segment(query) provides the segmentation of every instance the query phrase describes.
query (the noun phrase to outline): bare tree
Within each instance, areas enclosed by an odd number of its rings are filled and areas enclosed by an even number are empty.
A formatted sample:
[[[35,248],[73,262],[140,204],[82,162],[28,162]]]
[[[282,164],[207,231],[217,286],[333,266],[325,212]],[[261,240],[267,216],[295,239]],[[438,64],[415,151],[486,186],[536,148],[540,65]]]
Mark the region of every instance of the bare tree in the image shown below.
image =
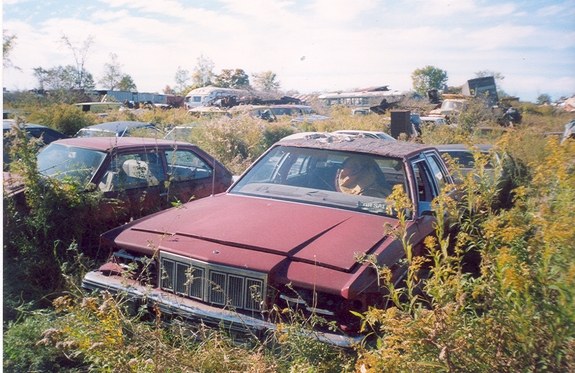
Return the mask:
[[[111,61],[105,64],[104,69],[104,74],[99,81],[101,85],[110,90],[114,90],[119,84],[123,77],[120,63],[119,63],[117,54],[113,53],[110,53],[110,57]]]
[[[9,34],[8,35],[7,30],[3,30],[3,67],[5,68],[9,68],[11,67],[19,70],[21,69],[13,65],[11,60],[10,60],[9,56],[14,47],[15,41],[17,37],[15,36],[17,35]]]
[[[500,81],[504,80],[505,77],[501,74],[501,73],[489,70],[483,70],[475,72],[476,77],[479,78],[493,76],[495,80]]]
[[[188,87],[190,79],[191,79],[189,71],[184,69],[179,66],[178,67],[175,76],[176,87],[172,91],[178,92],[179,93],[183,93],[184,90]]]
[[[206,86],[212,84],[212,81],[215,75],[213,71],[215,65],[212,60],[201,55],[197,60],[197,64],[194,68],[192,75],[192,83],[194,87],[201,87]]]
[[[90,48],[93,43],[93,37],[89,36],[83,43],[81,47],[75,46],[65,34],[61,38],[62,42],[70,49],[73,55],[75,61],[76,75],[76,88],[84,88],[83,84],[84,80],[84,76],[87,72],[86,73],[85,67],[87,56]]]

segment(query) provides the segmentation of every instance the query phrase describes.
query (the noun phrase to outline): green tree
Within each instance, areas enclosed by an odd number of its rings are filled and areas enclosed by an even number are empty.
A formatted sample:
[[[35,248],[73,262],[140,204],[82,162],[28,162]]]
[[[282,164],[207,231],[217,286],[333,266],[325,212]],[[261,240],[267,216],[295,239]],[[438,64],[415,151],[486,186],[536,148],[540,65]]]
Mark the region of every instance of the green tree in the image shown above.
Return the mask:
[[[124,74],[116,87],[120,90],[127,91],[137,91],[137,87],[131,76],[127,74]]]
[[[537,98],[537,104],[541,105],[546,104],[550,104],[552,100],[551,99],[550,95],[546,94],[540,94]]]
[[[228,88],[249,88],[250,84],[248,76],[243,69],[223,69],[221,73],[215,77],[215,85],[219,87]]]
[[[448,80],[448,76],[446,71],[436,67],[429,65],[423,68],[417,69],[411,74],[413,83],[413,87],[415,91],[423,95],[426,95],[427,91],[431,89],[442,89]]]
[[[210,59],[202,55],[197,59],[197,63],[194,69],[192,75],[192,84],[194,88],[204,87],[212,84],[212,81],[215,75],[213,72],[213,69],[215,65],[213,61]]]
[[[275,92],[279,90],[280,86],[280,82],[276,80],[277,75],[271,71],[265,71],[260,73],[252,74],[252,76],[254,79],[254,86],[258,89],[267,92]]]
[[[44,90],[70,90],[79,86],[89,89],[94,88],[94,83],[92,75],[88,72],[84,71],[81,78],[82,80],[78,83],[78,72],[75,67],[71,65],[59,66],[48,69],[45,69],[41,67],[37,67],[33,69],[34,75],[38,81],[39,89]]]

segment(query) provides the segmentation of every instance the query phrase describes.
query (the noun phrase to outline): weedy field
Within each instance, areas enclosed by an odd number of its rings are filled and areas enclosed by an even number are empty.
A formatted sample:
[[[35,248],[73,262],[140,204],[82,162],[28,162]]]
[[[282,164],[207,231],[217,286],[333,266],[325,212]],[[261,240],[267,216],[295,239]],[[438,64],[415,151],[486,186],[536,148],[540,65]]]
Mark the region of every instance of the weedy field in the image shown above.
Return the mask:
[[[435,201],[437,214],[448,214],[458,226],[458,235],[441,239],[430,237],[425,241],[430,253],[427,263],[411,255],[411,247],[401,228],[394,232],[403,242],[410,273],[401,288],[392,286],[387,268],[378,268],[382,286],[388,287],[390,307],[355,315],[362,321],[365,343],[344,351],[303,336],[321,319],[304,319],[289,310],[279,310],[291,321],[278,325],[277,332],[261,339],[246,334],[240,343],[225,331],[173,322],[167,324],[158,309],[151,312],[133,308],[121,295],[87,294],[78,287],[84,274],[106,258],[108,253],[77,245],[82,237],[97,231],[81,208],[98,202],[98,193],[85,193],[79,185],[41,182],[35,167],[33,141],[17,135],[12,146],[12,169],[25,177],[28,211],[19,210],[4,196],[4,305],[3,368],[6,372],[39,371],[77,372],[84,371],[142,372],[385,372],[460,372],[575,371],[575,209],[575,141],[560,143],[560,138],[549,133],[561,131],[572,116],[549,107],[522,104],[523,123],[513,128],[502,128],[484,118],[466,118],[465,127],[424,128],[422,136],[414,141],[432,144],[446,143],[493,144],[497,150],[514,158],[512,205],[501,209],[495,202],[494,186],[484,181],[484,162],[476,162],[475,174],[464,178],[462,189],[464,197],[458,204],[443,195]],[[295,128],[288,122],[266,123],[249,118],[198,120],[190,139],[221,161],[238,175],[272,143],[295,130],[324,131],[344,129],[388,130],[388,121],[379,116],[352,117],[342,110],[333,112],[330,120]],[[30,109],[29,120],[74,132],[70,122],[94,123],[96,119],[59,106]],[[190,123],[190,118],[176,110],[145,113],[139,120],[153,121],[163,126]],[[473,272],[465,269],[470,254],[479,259]],[[399,192],[392,199],[399,211],[406,200]],[[424,265],[430,269],[428,279],[422,284],[419,276]],[[437,225],[438,237],[443,237],[444,226]],[[126,119],[131,113],[106,120]]]

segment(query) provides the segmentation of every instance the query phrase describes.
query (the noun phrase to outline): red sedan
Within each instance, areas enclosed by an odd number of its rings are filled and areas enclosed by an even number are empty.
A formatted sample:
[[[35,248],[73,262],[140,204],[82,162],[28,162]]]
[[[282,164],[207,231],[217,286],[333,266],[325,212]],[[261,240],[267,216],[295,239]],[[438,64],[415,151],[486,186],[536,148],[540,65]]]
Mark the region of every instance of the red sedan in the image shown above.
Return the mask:
[[[148,138],[126,137],[88,137],[65,139],[53,142],[41,150],[37,157],[38,170],[45,177],[86,185],[86,190],[102,192],[103,199],[94,218],[109,228],[172,206],[176,203],[183,203],[224,192],[232,184],[232,174],[218,161],[197,146],[189,143]],[[13,185],[9,189],[16,190]]]

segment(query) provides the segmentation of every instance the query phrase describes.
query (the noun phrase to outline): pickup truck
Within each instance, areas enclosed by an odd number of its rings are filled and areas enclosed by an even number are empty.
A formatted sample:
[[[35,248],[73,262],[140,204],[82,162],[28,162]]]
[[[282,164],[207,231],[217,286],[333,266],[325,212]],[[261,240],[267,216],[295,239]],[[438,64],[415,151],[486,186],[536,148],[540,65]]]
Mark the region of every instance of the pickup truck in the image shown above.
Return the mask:
[[[107,290],[158,307],[163,313],[206,324],[224,326],[231,331],[249,330],[264,333],[275,328],[278,315],[274,310],[290,308],[307,315],[315,314],[337,325],[337,330],[317,330],[320,340],[340,346],[349,346],[363,338],[359,333],[360,320],[351,311],[364,312],[371,306],[385,307],[386,291],[379,284],[377,272],[372,265],[358,260],[358,255],[369,255],[392,270],[394,282],[399,283],[406,274],[404,249],[400,241],[385,228],[398,226],[398,217],[389,206],[387,197],[393,187],[400,185],[413,203],[406,229],[416,254],[422,255],[425,236],[434,235],[435,216],[432,212],[432,200],[453,180],[436,148],[412,143],[336,135],[280,140],[269,149],[224,193],[169,209],[124,225],[102,234],[102,242],[112,248],[113,254],[108,262],[85,276],[82,287],[92,290]]]

